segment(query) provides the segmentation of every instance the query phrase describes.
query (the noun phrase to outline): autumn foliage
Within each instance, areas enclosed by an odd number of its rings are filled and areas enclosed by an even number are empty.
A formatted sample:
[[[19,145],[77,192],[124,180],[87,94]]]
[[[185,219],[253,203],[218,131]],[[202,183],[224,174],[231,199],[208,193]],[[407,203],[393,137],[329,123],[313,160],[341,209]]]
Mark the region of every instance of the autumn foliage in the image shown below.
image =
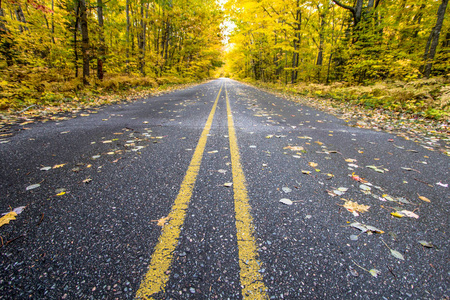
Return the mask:
[[[2,0],[0,4],[0,110],[11,109],[16,110],[32,104],[60,103],[71,100],[83,94],[96,94],[111,90],[115,91],[133,88],[153,88],[161,84],[182,83],[209,78],[213,70],[222,64],[220,54],[222,43],[220,27],[224,15],[214,0],[155,0],[113,0],[109,1],[63,0]]]
[[[443,116],[442,112],[450,110],[447,89],[450,70],[450,21],[445,13],[448,0],[390,1],[368,0],[315,0],[311,1],[299,0],[277,1],[261,0],[229,0],[226,6],[230,18],[236,27],[230,39],[225,75],[233,75],[238,79],[274,84],[282,86],[291,85],[290,89],[309,94],[361,101],[370,106],[387,108],[397,110],[428,111],[428,116]],[[370,92],[362,94],[357,86],[369,86]]]

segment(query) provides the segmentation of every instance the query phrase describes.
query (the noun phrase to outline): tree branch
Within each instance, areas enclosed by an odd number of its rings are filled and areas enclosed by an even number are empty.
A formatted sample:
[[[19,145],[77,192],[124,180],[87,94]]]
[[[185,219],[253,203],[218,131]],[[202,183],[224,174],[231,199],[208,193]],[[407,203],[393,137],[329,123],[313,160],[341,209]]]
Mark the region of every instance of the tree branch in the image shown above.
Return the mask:
[[[341,3],[337,0],[332,0],[335,4],[345,9],[349,10],[354,14],[355,14],[355,10],[354,7],[348,6]]]

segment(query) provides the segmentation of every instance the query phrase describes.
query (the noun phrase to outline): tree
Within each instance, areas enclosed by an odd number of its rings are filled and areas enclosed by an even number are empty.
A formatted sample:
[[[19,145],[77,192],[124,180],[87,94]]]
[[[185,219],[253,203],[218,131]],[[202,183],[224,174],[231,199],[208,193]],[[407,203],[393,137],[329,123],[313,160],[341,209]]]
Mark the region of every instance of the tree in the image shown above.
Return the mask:
[[[86,1],[84,0],[78,0],[79,4],[79,13],[80,25],[82,37],[82,41],[81,45],[83,64],[83,81],[86,85],[88,83],[87,78],[89,75],[90,52],[89,41],[88,22],[87,18],[87,14]]]
[[[429,38],[426,45],[424,57],[424,62],[425,64],[423,68],[423,73],[426,78],[430,78],[433,61],[435,57],[437,47],[439,42],[439,38],[443,23],[446,9],[448,4],[448,0],[443,0],[439,7],[437,14],[437,19],[436,24],[431,31]]]

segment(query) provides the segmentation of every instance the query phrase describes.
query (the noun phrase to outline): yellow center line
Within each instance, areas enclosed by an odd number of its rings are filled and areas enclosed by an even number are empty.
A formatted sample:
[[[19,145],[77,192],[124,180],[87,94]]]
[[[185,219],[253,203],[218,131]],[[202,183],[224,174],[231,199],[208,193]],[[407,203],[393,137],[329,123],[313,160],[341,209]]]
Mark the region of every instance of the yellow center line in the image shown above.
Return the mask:
[[[161,235],[155,247],[148,270],[136,294],[136,299],[152,299],[152,295],[164,291],[167,282],[169,278],[169,271],[173,258],[174,252],[178,243],[182,226],[184,222],[189,203],[191,198],[207,141],[207,137],[210,131],[217,105],[222,89],[221,87],[206,123],[181,186],[179,193],[173,204],[171,211],[168,216],[169,218],[169,223],[163,227]]]
[[[242,288],[242,296],[244,300],[249,299],[268,299],[267,289],[263,282],[263,277],[260,272],[261,264],[258,260],[256,242],[254,238],[254,231],[252,219],[250,212],[251,208],[249,202],[244,173],[240,161],[240,157],[231,109],[226,86],[225,84],[226,104],[227,104],[228,126],[230,149],[232,168],[234,199],[236,217],[237,239],[239,256],[240,276],[240,280]]]

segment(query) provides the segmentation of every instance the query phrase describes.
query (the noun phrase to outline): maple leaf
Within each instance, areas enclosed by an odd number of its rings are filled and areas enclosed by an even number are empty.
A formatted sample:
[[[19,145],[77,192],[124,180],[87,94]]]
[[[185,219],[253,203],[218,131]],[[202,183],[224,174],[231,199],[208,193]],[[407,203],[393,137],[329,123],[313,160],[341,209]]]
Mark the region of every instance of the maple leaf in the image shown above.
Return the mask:
[[[352,212],[359,212],[364,213],[362,212],[367,212],[370,207],[371,206],[360,204],[356,203],[358,202],[350,201],[346,201],[344,205],[342,206],[345,208],[349,211]]]
[[[6,214],[2,217],[0,219],[0,227],[4,225],[9,223],[11,221],[16,219],[17,213],[13,211],[10,212]]]
[[[163,217],[157,220],[152,220],[152,222],[157,222],[157,225],[161,227],[163,227],[169,222],[171,218],[168,215],[167,217]]]
[[[63,167],[65,164],[66,163],[62,164],[58,164],[53,166],[52,169],[55,169]]]

